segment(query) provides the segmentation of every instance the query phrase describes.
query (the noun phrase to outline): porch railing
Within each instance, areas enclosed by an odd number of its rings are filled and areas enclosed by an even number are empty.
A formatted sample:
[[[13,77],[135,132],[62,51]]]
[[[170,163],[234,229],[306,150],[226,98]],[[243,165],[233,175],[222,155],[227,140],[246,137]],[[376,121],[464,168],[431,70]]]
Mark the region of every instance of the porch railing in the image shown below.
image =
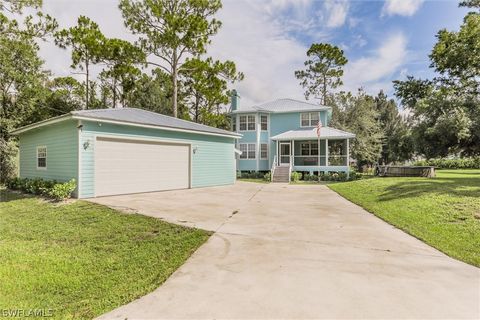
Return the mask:
[[[327,166],[327,157],[324,155],[319,156],[315,155],[307,156],[295,155],[293,158],[294,166]],[[341,155],[342,156],[334,155],[330,155],[328,158],[328,166],[347,166],[347,156]],[[320,159],[320,164],[318,163]]]

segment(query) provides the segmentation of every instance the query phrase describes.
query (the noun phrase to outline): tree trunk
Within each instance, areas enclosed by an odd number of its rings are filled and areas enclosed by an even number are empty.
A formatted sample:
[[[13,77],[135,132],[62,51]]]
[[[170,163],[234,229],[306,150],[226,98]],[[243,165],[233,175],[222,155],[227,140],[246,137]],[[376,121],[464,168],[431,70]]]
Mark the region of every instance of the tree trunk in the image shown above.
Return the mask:
[[[198,91],[195,94],[195,111],[194,118],[196,123],[198,123],[199,115],[199,103],[200,97]]]
[[[85,67],[86,65],[85,71],[86,69],[86,96],[85,109],[88,109],[89,99],[89,65],[88,60],[89,62],[88,53],[86,56]]]
[[[177,82],[178,74],[177,57],[177,53],[175,50],[173,54],[172,73],[173,94],[172,98],[173,102],[173,115],[176,119],[178,116],[178,104],[177,106],[178,86]]]
[[[324,82],[323,85],[323,102],[322,100],[323,105],[326,105],[327,101],[326,103],[327,93],[327,84],[326,80],[327,82],[325,75],[323,81]]]
[[[116,83],[116,78],[114,78],[113,83],[112,90],[113,88],[113,98],[112,96],[113,102],[113,108],[116,108],[116,100],[117,96]]]

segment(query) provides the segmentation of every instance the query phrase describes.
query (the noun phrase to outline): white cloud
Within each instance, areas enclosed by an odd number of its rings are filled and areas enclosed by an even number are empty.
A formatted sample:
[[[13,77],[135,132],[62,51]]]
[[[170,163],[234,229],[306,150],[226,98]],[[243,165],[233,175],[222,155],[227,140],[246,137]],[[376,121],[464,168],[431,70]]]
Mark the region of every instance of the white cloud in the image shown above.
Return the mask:
[[[390,15],[410,16],[414,15],[420,7],[424,0],[386,0],[382,10],[382,16],[387,15],[392,16]]]
[[[273,12],[266,12],[266,10],[275,10],[270,7],[260,6],[257,1],[225,1],[223,8],[217,17],[222,21],[222,27],[218,35],[216,35],[209,50],[209,55],[222,60],[229,59],[235,62],[239,70],[245,73],[245,80],[233,86],[238,90],[241,97],[241,105],[248,105],[283,97],[303,98],[303,91],[294,75],[294,70],[302,69],[308,47],[289,36],[285,29],[290,27],[277,18]]]
[[[326,26],[330,28],[335,28],[343,26],[346,20],[349,7],[349,2],[342,0],[326,0],[324,3],[324,7],[327,15],[326,20]]]
[[[401,32],[388,37],[384,43],[370,54],[348,63],[345,69],[344,84],[343,90],[347,90],[354,91],[362,86],[368,92],[373,93],[377,92],[382,88],[391,88],[391,82],[389,78],[401,69],[405,63],[408,57],[407,44],[407,40]]]

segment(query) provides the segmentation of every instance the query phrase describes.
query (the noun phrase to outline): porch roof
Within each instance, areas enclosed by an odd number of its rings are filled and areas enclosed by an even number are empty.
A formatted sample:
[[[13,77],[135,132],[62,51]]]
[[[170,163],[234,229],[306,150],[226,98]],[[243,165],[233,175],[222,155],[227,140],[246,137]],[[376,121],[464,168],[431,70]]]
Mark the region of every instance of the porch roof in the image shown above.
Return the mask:
[[[300,129],[287,131],[277,135],[270,138],[273,140],[314,140],[318,139],[316,128],[308,128],[306,129]],[[355,134],[344,131],[330,127],[322,127],[320,133],[320,139],[342,139],[355,138]]]

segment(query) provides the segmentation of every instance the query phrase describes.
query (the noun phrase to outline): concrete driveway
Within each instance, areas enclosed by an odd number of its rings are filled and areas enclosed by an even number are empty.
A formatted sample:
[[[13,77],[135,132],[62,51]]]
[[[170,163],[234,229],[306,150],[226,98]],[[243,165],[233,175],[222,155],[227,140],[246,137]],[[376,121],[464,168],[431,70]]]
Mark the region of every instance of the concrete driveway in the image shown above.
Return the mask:
[[[394,318],[439,319],[480,318],[480,269],[450,258],[420,241],[393,227],[339,196],[325,186],[243,183],[231,186],[98,198],[92,201],[120,208],[137,210],[144,214],[173,222],[215,231],[214,235],[156,291],[104,315],[100,319],[243,318]]]

